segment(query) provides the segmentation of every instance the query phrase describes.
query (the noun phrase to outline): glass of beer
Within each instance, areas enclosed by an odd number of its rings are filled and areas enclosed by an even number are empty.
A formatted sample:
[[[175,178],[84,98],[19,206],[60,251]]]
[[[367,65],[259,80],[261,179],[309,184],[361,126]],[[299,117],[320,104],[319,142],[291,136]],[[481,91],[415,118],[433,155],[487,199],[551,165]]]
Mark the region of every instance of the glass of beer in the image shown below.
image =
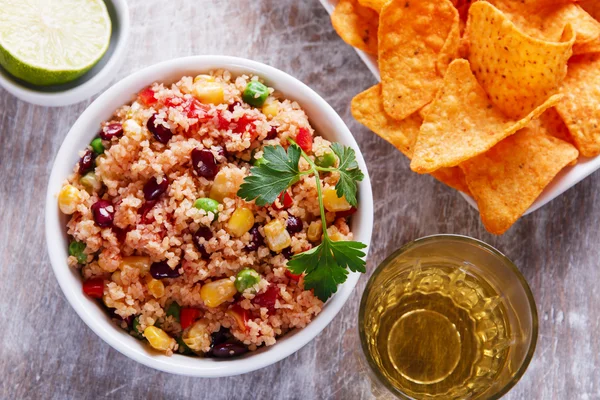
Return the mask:
[[[359,333],[363,352],[372,377],[392,395],[401,399],[498,399],[514,386],[526,369],[534,353],[538,331],[537,311],[531,290],[516,266],[498,250],[476,239],[455,235],[436,235],[415,240],[395,252],[384,261],[371,276],[362,297],[359,315]]]

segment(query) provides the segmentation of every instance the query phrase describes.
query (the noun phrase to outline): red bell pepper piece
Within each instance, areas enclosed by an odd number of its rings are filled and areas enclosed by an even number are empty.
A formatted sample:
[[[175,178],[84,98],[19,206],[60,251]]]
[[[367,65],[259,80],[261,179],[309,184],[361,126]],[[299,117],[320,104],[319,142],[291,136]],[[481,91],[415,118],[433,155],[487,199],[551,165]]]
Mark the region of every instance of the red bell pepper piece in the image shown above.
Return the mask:
[[[99,299],[103,297],[104,284],[104,280],[101,278],[95,278],[87,280],[83,284],[83,291],[86,295],[90,297]]]
[[[200,310],[195,308],[187,307],[183,307],[180,311],[180,322],[182,329],[185,329],[192,325],[200,316]]]

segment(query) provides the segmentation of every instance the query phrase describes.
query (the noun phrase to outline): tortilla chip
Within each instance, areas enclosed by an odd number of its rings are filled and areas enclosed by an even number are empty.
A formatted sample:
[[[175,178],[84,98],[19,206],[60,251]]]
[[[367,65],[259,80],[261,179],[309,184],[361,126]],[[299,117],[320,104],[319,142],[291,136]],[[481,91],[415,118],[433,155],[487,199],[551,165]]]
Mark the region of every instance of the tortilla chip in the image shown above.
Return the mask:
[[[579,6],[569,1],[563,0],[552,1],[536,0],[517,1],[511,0],[490,0],[489,2],[508,16],[511,21],[521,30],[532,37],[549,41],[560,41],[566,25],[571,24],[576,34],[575,45],[583,44],[600,38],[600,24]]]
[[[461,38],[460,21],[457,17],[453,23],[450,31],[443,46],[438,55],[436,66],[439,75],[443,77],[445,74],[449,65],[454,59],[459,58],[459,55],[461,43]]]
[[[352,99],[351,106],[351,110],[352,114],[357,121],[365,126],[390,143],[405,155],[410,158],[413,152],[414,144],[422,122],[421,117],[416,113],[403,120],[396,120],[387,115],[383,108],[381,93],[381,84],[378,84],[357,95]]]
[[[371,8],[372,9],[379,13],[381,9],[389,0],[358,0],[358,1],[362,6]]]
[[[599,53],[600,51],[600,39],[598,40],[587,43],[578,45],[574,45],[573,50],[573,54],[576,55],[594,53]]]
[[[472,196],[467,185],[465,176],[462,170],[458,167],[452,167],[448,168],[442,168],[430,174],[434,177],[434,178],[448,186],[471,196]]]
[[[413,153],[414,144],[416,140],[422,120],[418,113],[416,113],[401,121],[396,120],[388,116],[384,111],[383,106],[381,92],[381,85],[379,84],[370,88],[354,97],[351,104],[351,110],[352,114],[357,121],[373,131],[382,138],[387,141],[399,150],[410,159]],[[437,171],[432,175],[437,179],[451,187],[469,194],[462,171],[457,167],[452,168],[443,168]]]
[[[442,77],[438,72],[436,66],[442,49],[446,47],[445,53],[451,54],[452,45],[445,46],[449,35],[458,21],[458,12],[449,0],[392,0],[381,9],[379,31],[379,64],[381,76],[384,109],[391,117],[402,120],[415,112],[432,100],[442,81]],[[442,60],[447,57],[442,55]]]
[[[527,36],[508,20],[506,15],[487,2],[476,2],[470,8],[467,34],[470,44],[468,59],[477,79],[495,105],[509,117],[522,118],[546,101],[558,88],[567,71],[567,62],[572,53],[572,46],[575,38],[570,24],[566,28],[564,42],[547,42]]]
[[[465,174],[468,186],[477,202],[483,224],[488,231],[494,234],[502,234],[529,208],[560,170],[578,157],[578,151],[570,144],[530,129],[523,129],[501,142],[489,151],[465,162],[460,165]]]
[[[592,54],[573,57],[569,64],[569,69],[560,91],[565,95],[564,100],[559,103],[556,108],[566,124],[575,143],[581,154],[586,157],[593,157],[600,154],[600,53]]]
[[[538,128],[541,129],[542,133],[555,137],[571,144],[575,144],[571,135],[567,127],[562,118],[554,107],[548,109],[540,116],[538,120],[532,122],[537,122]]]
[[[561,99],[562,95],[554,95],[524,118],[517,120],[507,117],[498,109],[492,105],[486,94],[475,78],[467,60],[460,59],[452,62],[444,79],[443,86],[427,111],[424,122],[419,132],[411,165],[412,170],[419,173],[430,173],[442,167],[451,167],[488,150],[500,141],[526,126],[531,120],[536,118],[546,109],[553,106]]]
[[[598,21],[600,21],[600,1],[596,0],[582,0],[578,3],[582,8],[594,18]]]
[[[378,14],[371,9],[360,5],[356,0],[340,0],[336,6],[331,16],[332,25],[340,37],[348,44],[368,53],[377,54],[377,50]]]

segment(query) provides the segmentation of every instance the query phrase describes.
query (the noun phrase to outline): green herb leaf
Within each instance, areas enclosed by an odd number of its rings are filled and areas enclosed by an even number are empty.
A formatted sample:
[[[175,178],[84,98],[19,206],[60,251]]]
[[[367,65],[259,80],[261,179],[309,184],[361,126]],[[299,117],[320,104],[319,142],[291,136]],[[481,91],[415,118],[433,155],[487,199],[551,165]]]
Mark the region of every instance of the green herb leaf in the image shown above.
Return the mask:
[[[296,255],[287,263],[287,267],[292,273],[297,274],[305,273],[304,282],[305,288],[310,289],[314,289],[315,294],[320,300],[325,301],[334,293],[337,291],[337,285],[345,282],[348,274],[347,268],[354,272],[366,272],[364,257],[365,253],[360,250],[367,247],[363,243],[352,241],[344,241],[334,242],[328,236],[324,236],[322,243],[318,246],[306,252]]]
[[[298,164],[301,153],[300,148],[296,145],[290,145],[287,152],[282,146],[268,146],[263,149],[263,155],[264,163],[251,168],[251,175],[245,178],[237,194],[240,197],[248,201],[256,199],[257,206],[264,206],[268,204],[272,204],[280,193],[299,180],[300,176],[300,172]]]
[[[248,201],[255,200],[258,206],[272,204],[282,192],[299,180],[301,175],[311,174],[315,176],[324,237],[320,245],[293,257],[287,264],[287,268],[294,274],[304,273],[304,288],[313,289],[316,296],[324,302],[337,291],[337,286],[346,281],[349,272],[366,272],[363,248],[367,246],[361,242],[347,241],[334,242],[327,234],[319,171],[339,171],[340,177],[336,190],[338,197],[344,196],[352,206],[357,206],[357,182],[361,181],[364,177],[358,166],[353,149],[335,143],[330,147],[340,160],[339,168],[319,168],[301,149],[294,141],[290,139],[291,144],[286,152],[282,146],[268,146],[263,149],[264,162],[251,168],[251,175],[245,178],[238,192],[238,196]],[[299,171],[298,162],[302,155],[310,165],[312,169],[303,172]]]
[[[330,146],[331,148],[338,157],[340,162],[338,169],[340,176],[339,180],[335,187],[338,197],[346,196],[345,197],[349,204],[355,207],[357,206],[357,182],[362,181],[364,175],[358,166],[356,159],[355,152],[352,148],[335,143]]]

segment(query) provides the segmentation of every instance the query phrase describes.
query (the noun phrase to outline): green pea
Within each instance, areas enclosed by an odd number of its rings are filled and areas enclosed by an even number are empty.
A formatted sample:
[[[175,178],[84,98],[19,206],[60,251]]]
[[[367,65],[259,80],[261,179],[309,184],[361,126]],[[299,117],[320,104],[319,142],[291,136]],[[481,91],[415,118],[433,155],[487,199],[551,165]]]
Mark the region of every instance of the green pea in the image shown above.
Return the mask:
[[[262,107],[269,95],[268,87],[257,81],[250,81],[247,85],[242,95],[243,101],[255,107]]]
[[[144,337],[142,332],[140,328],[139,316],[136,316],[133,320],[132,324],[132,328],[131,332],[133,336],[139,339],[143,339]]]
[[[86,248],[86,244],[82,242],[74,241],[72,241],[69,245],[68,252],[69,250],[69,255],[76,257],[77,260],[79,264],[85,264],[87,261],[87,254],[83,253]]]
[[[103,145],[102,140],[101,138],[95,138],[90,144],[94,153],[97,155],[103,154],[105,149]]]
[[[206,211],[206,213],[212,212],[214,215],[213,221],[217,218],[218,214],[218,210],[219,202],[210,198],[199,198],[201,199],[197,199],[193,206],[197,208],[197,209],[201,209],[205,211]]]
[[[179,322],[180,320],[180,312],[181,308],[179,304],[175,301],[173,301],[167,309],[166,314],[167,316],[171,316],[176,319],[175,320]]]
[[[254,270],[250,268],[245,268],[237,273],[236,278],[234,283],[236,288],[238,292],[242,292],[258,283],[260,280],[260,275]]]
[[[315,164],[320,167],[324,168],[328,168],[334,166],[336,162],[336,156],[332,153],[334,152],[327,152],[322,155],[315,158]]]

